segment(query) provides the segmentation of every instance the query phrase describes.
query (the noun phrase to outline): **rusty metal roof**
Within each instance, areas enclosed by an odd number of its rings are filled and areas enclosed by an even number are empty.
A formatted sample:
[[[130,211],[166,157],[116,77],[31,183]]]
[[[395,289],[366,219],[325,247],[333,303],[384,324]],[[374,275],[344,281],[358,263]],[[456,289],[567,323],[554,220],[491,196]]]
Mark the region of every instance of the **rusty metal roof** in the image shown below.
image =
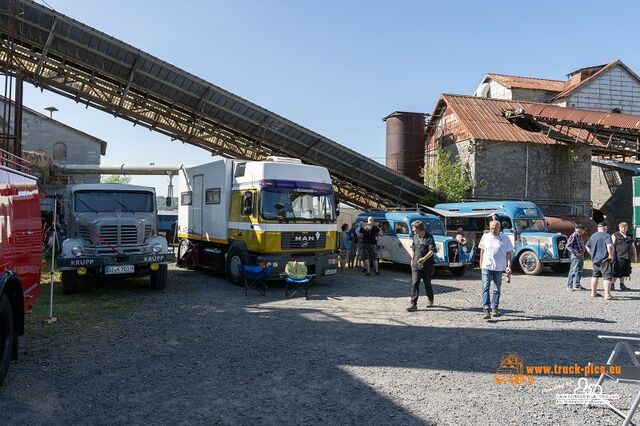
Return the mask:
[[[552,144],[559,143],[553,139],[538,131],[528,131],[506,119],[503,115],[504,110],[526,109],[536,105],[549,106],[545,104],[539,104],[526,102],[487,98],[450,94],[443,94],[435,108],[426,131],[428,138],[435,129],[438,120],[446,108],[451,108],[472,139],[502,142],[525,142],[543,144]]]
[[[507,88],[518,88],[534,90],[540,90],[554,92],[559,92],[563,91],[567,82],[566,81],[545,79],[528,77],[489,73],[486,77],[492,79]]]
[[[551,118],[558,120],[573,122],[577,124],[584,123],[584,124],[604,126],[617,129],[623,129],[640,130],[640,116],[617,113],[609,113],[575,108],[563,107],[547,104],[530,104],[524,107],[525,112],[533,116]]]

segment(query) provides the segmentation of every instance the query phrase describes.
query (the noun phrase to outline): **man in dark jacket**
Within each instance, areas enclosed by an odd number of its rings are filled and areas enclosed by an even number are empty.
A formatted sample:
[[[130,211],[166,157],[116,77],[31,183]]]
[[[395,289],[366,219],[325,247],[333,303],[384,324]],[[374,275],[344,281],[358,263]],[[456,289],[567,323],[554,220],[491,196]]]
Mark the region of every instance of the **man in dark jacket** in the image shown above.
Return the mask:
[[[437,251],[433,235],[427,232],[424,223],[421,221],[417,220],[412,223],[413,239],[410,251],[413,287],[412,288],[411,303],[406,311],[412,312],[417,310],[417,304],[419,295],[420,281],[423,280],[428,300],[427,307],[433,306],[434,296],[431,279],[434,269],[434,256]]]

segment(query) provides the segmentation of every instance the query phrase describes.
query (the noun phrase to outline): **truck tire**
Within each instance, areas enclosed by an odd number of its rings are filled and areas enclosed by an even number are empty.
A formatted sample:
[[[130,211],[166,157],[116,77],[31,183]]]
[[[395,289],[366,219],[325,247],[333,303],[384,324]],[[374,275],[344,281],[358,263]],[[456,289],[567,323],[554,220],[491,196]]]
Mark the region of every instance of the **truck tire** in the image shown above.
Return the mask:
[[[166,264],[160,264],[158,270],[154,272],[152,271],[150,275],[150,280],[151,288],[155,290],[161,290],[165,288],[166,283],[167,279],[168,267]]]
[[[243,251],[239,249],[235,248],[230,250],[227,256],[227,264],[226,269],[227,275],[230,281],[235,285],[244,285],[243,275],[242,272],[242,268],[246,263],[246,257]]]
[[[14,332],[13,314],[11,305],[5,293],[0,296],[0,385],[1,385],[7,373],[12,355],[13,346],[15,337]]]
[[[567,263],[560,263],[558,264],[552,264],[551,267],[552,270],[557,273],[564,274],[568,273],[571,265]]]
[[[78,293],[79,289],[79,278],[76,271],[62,271],[62,277],[63,295],[70,295]]]
[[[459,277],[464,275],[466,271],[466,265],[462,265],[464,266],[456,267],[449,267],[449,269],[453,276]]]
[[[527,250],[522,252],[518,258],[519,264],[523,272],[527,275],[539,275],[543,269],[543,265],[536,254],[533,251]]]

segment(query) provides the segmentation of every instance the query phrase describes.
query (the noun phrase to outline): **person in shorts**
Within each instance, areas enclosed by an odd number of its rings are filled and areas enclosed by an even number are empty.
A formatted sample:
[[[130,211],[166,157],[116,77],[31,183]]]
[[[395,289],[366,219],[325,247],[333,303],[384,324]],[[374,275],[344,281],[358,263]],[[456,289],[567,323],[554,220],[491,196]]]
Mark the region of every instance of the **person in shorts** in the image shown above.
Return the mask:
[[[619,280],[620,286],[620,291],[629,290],[624,283],[625,279],[631,275],[631,262],[637,262],[637,254],[633,239],[628,233],[628,224],[625,222],[621,222],[618,226],[618,232],[612,234],[612,240],[615,254],[613,268],[613,273],[612,290],[614,290],[616,279]]]
[[[612,238],[607,232],[607,225],[604,223],[598,223],[598,232],[591,235],[585,247],[591,256],[593,267],[593,273],[591,281],[591,297],[601,297],[597,290],[599,277],[603,279],[603,284],[605,296],[605,300],[611,300],[613,299],[610,293],[610,286],[613,279],[613,268],[614,252]]]
[[[375,275],[379,275],[377,252],[377,240],[381,233],[381,229],[375,224],[373,218],[369,217],[366,224],[362,228],[361,234],[362,238],[362,257],[365,267],[365,273],[368,277],[370,274],[371,265],[373,265]]]

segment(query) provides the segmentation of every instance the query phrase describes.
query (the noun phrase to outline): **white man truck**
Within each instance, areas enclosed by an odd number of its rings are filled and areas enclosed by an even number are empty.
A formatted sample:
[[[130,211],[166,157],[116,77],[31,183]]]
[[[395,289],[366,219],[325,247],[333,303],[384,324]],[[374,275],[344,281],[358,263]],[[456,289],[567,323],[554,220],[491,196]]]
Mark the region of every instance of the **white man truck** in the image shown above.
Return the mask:
[[[180,202],[178,216],[179,262],[193,267],[205,267],[223,272],[236,284],[242,282],[243,265],[271,265],[272,279],[281,277],[288,260],[304,261],[309,273],[319,277],[337,273],[337,210],[330,175],[326,168],[304,164],[297,159],[270,156],[264,161],[245,161],[220,158],[208,164],[182,169],[179,180],[180,188]]]

